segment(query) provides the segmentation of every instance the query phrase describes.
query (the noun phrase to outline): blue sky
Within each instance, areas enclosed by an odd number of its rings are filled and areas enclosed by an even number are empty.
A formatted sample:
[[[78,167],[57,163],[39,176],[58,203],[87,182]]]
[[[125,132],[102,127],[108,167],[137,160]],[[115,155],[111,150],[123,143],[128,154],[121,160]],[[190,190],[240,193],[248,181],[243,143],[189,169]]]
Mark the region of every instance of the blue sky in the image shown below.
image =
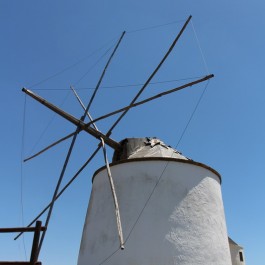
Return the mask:
[[[263,257],[265,242],[265,213],[264,209],[265,167],[264,159],[265,139],[265,126],[263,116],[265,112],[264,91],[265,4],[262,0],[184,1],[157,0],[135,1],[122,0],[102,1],[60,0],[56,1],[2,0],[0,4],[0,58],[1,72],[0,77],[1,99],[1,144],[0,227],[21,226],[21,189],[23,194],[24,222],[29,223],[49,201],[57,180],[69,145],[69,140],[37,158],[21,165],[21,157],[26,157],[74,130],[73,126],[23,94],[21,88],[29,88],[78,117],[82,116],[82,110],[73,95],[69,93],[69,86],[73,84],[84,101],[88,102],[96,83],[110,53],[109,49],[114,46],[123,30],[127,31],[123,41],[109,68],[91,109],[92,116],[97,117],[114,109],[127,105],[140,88],[139,84],[144,83],[164,54],[184,22],[190,14],[206,62],[205,66],[191,23],[172,53],[152,82],[164,82],[150,85],[142,95],[142,99],[164,90],[180,85],[184,81],[171,81],[205,76],[209,72],[215,74],[215,78],[211,80],[200,104],[178,147],[183,154],[216,169],[223,177],[222,188],[228,231],[233,240],[245,247],[246,264],[259,265]],[[91,177],[96,169],[104,164],[100,153],[56,205],[40,258],[44,264],[76,264],[82,229],[91,187]],[[206,85],[202,84],[160,99],[130,111],[111,135],[118,141],[127,137],[157,136],[172,147],[176,145]],[[78,138],[65,178],[65,183],[85,161],[97,145],[97,141],[83,132]],[[25,258],[22,240],[14,242],[12,235],[0,235],[0,260],[19,260]],[[115,119],[111,118],[98,123],[100,130],[105,133]],[[31,236],[25,236],[25,243],[28,257],[30,252]],[[46,79],[68,67],[73,66],[52,78]],[[110,158],[112,151],[108,150]]]

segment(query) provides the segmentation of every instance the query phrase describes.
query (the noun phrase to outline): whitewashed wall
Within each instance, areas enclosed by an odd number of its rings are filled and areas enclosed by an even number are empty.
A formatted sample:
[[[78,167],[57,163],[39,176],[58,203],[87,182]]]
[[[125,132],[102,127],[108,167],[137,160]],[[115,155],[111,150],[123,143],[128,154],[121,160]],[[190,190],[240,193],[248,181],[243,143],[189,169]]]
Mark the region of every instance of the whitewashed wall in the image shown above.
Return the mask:
[[[245,259],[243,249],[242,247],[236,244],[231,243],[229,244],[230,248],[230,251],[231,255],[232,265],[245,265]],[[242,254],[241,253],[243,260],[240,260],[240,251]]]
[[[176,264],[187,265],[231,265],[231,261],[219,178],[211,171],[200,166],[179,162],[160,160],[162,161],[140,161],[118,164],[111,167],[112,172],[116,187],[121,213],[122,224],[126,241],[125,250],[119,250],[119,246],[114,207],[106,170],[101,171],[95,176],[81,243],[78,265],[97,265],[101,264],[116,265],[172,265]],[[162,177],[139,219],[138,218],[161,174]]]

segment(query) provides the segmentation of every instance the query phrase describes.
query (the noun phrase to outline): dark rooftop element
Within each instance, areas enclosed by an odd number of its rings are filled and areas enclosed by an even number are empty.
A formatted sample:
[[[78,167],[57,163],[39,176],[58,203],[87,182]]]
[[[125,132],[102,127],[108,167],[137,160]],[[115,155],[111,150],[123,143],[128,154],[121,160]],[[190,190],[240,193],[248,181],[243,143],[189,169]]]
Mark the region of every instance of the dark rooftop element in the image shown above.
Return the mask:
[[[113,158],[113,162],[116,162],[121,160],[137,158],[150,157],[165,157],[176,158],[186,160],[190,160],[179,152],[171,147],[167,145],[162,141],[154,137],[147,137],[145,138],[127,138],[123,140],[120,142],[121,148],[120,150],[116,150],[114,153]]]

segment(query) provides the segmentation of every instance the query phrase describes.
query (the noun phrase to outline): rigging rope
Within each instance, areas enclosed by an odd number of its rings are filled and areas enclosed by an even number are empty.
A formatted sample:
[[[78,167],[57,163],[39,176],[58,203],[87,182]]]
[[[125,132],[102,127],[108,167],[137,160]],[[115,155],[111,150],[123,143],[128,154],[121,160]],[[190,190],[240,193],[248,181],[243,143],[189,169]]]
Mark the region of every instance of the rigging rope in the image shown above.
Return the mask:
[[[96,155],[100,149],[101,147],[102,146],[98,146],[96,150],[94,151],[83,165],[75,174],[67,183],[61,190],[56,197],[56,201],[64,192],[73,182],[86,167],[92,160]],[[29,223],[27,227],[29,227],[35,223],[50,207],[51,205],[51,201],[33,220],[31,223]],[[23,233],[24,232],[20,232],[14,239],[15,240],[17,240]]]
[[[70,157],[72,153],[73,148],[78,134],[79,128],[79,126],[77,126],[76,131],[71,142],[68,152],[66,157],[56,186],[51,203],[49,209],[46,220],[45,224],[46,230],[44,231],[43,232],[40,241],[38,250],[38,254],[39,254],[44,240],[51,216],[54,205],[59,189],[65,173]]]
[[[164,57],[150,76],[144,85],[132,101],[130,105],[132,105],[137,99],[143,91],[152,78],[159,69],[171,51],[176,43],[176,42],[184,30],[191,18],[191,15],[184,25],[177,37],[172,44],[170,48]],[[167,164],[153,189],[146,202],[143,208],[135,222],[126,239],[125,238],[125,243],[126,243],[130,236],[134,228],[138,222],[141,216],[157,186],[158,185],[161,178],[162,178],[163,174],[166,169],[167,166]],[[127,112],[129,109],[122,113],[118,119],[109,130],[107,134],[108,135],[110,134],[113,129],[114,128],[115,128],[118,123],[123,117]],[[118,249],[111,254],[98,265],[101,265],[111,258],[118,250]]]
[[[193,16],[189,16],[182,28],[170,46],[168,50],[162,59],[149,77],[143,86],[136,95],[131,102],[130,105],[133,105],[137,99],[138,99],[150,82],[155,75],[163,64],[175,46],[177,42],[186,28],[192,17]],[[121,120],[127,113],[130,110],[128,109],[123,112],[109,130],[107,135],[109,135],[113,132],[112,131],[118,124]]]
[[[48,227],[51,216],[56,198],[59,192],[59,189],[62,181],[72,153],[78,134],[80,130],[80,125],[78,125],[77,124],[75,133],[73,137],[65,160],[54,192],[50,206],[48,212],[45,224],[46,229],[42,234],[40,241],[38,250],[38,254],[40,253],[45,237]],[[110,62],[118,47],[123,37],[125,32],[124,31],[118,42],[106,65],[104,69],[97,85],[97,89],[98,88],[105,74]],[[93,99],[93,96],[89,103],[85,109],[84,113],[80,119],[80,123],[84,121],[86,116],[87,115]],[[95,93],[97,90],[96,88]],[[95,96],[95,94],[92,95]],[[120,246],[123,247],[123,245]]]
[[[178,142],[177,143],[176,147],[175,145],[175,150],[178,147],[185,133],[186,133],[187,129],[190,124],[191,120],[192,120],[195,113],[205,93],[207,89],[209,82],[209,80],[208,80],[203,91],[198,100],[197,104],[196,104],[192,113],[182,133]]]
[[[45,134],[52,123],[56,116],[56,113],[54,113],[51,118],[48,122],[46,126],[35,143],[32,148],[29,154],[29,156],[33,153],[36,147],[39,143]],[[63,99],[61,103],[58,105],[61,107],[64,105],[69,95],[70,95],[70,90]],[[24,162],[28,160],[27,159],[25,160],[24,161]]]
[[[89,68],[87,72],[85,72],[85,74],[80,77],[74,84],[75,87],[89,72],[103,59],[111,49],[112,48],[114,47],[112,46],[110,47],[109,47],[101,57]]]
[[[87,107],[87,110],[89,110],[94,99],[98,90],[105,75],[107,69],[110,63],[118,48],[125,34],[125,31],[124,31],[121,36],[112,53],[107,62],[99,79],[95,89],[91,97]]]
[[[167,161],[165,166],[162,171],[157,181],[154,186],[145,203],[136,220],[128,234],[125,240],[125,244],[129,239],[132,233],[139,221],[151,198],[153,195],[161,180],[164,175],[166,169],[167,169],[169,162],[170,161]],[[187,130],[188,126],[189,126],[192,119],[193,119],[194,115],[197,110],[200,103],[207,89],[209,82],[208,80],[207,82],[202,93],[201,94],[197,102],[185,127],[184,128],[180,138],[175,147],[175,149],[177,148]],[[98,265],[101,265],[111,258],[119,249],[118,249],[111,254]],[[171,157],[173,155],[173,151],[172,150],[172,154]]]
[[[115,37],[114,37],[103,45],[98,49],[97,49],[88,55],[84,57],[75,63],[68,66],[57,72],[53,74],[48,77],[47,77],[40,81],[29,86],[29,89],[31,89],[36,86],[48,81],[49,80],[54,78],[62,74],[68,70],[78,65],[87,59],[91,57],[99,51],[101,50],[110,43],[117,38]]]
[[[24,101],[23,113],[22,132],[21,146],[20,169],[20,200],[22,225],[24,228],[24,212],[23,193],[23,160],[25,141],[25,127],[26,109],[26,96],[25,94]],[[27,254],[25,244],[25,239],[23,234],[23,246],[25,258],[26,261],[27,259]]]
[[[110,43],[116,39],[116,37],[114,37],[103,45],[98,49],[97,49],[88,55],[84,57],[76,62],[72,64],[49,76],[33,84],[27,87],[30,89],[31,89],[43,83],[47,82],[47,81],[56,77],[73,68],[92,56],[105,47]],[[133,30],[127,31],[127,33],[133,33],[141,31],[149,30],[161,27],[170,26],[168,25],[176,24],[180,23],[184,21],[184,19],[180,20],[179,20],[166,23],[157,25],[149,26],[150,27],[141,28]]]
[[[56,115],[56,113],[54,113],[54,114],[51,118],[47,125],[41,134],[39,138],[34,145],[29,155],[30,157],[31,158],[32,158],[38,155],[39,153],[37,155],[31,156],[30,155],[32,154],[36,147],[39,143],[42,138],[45,134],[48,129],[53,121]],[[92,65],[89,69],[76,83],[78,83],[94,68],[106,55],[112,47],[110,47],[110,48],[106,50],[104,54],[97,60],[95,64]],[[63,100],[61,104],[59,106],[65,105],[64,104],[70,94],[70,92],[69,88],[67,89],[63,89],[64,91],[67,90],[69,91],[66,96]],[[45,89],[34,89],[37,90],[45,90]],[[24,162],[25,162],[30,159],[25,159]],[[45,151],[41,151],[40,153],[41,153]],[[47,89],[46,90],[50,90],[51,89]],[[45,150],[47,150],[46,147]]]
[[[68,153],[65,163],[56,187],[53,197],[52,201],[34,220],[34,221],[29,224],[28,227],[32,225],[44,212],[49,209],[48,215],[46,220],[46,224],[48,224],[51,215],[51,211],[53,207],[54,203],[57,199],[64,191],[75,179],[82,171],[86,166],[94,157],[97,153],[101,147],[101,145],[99,145],[92,155],[90,157],[86,162],[78,171],[75,175],[65,186],[58,194],[59,189],[64,173],[66,167],[69,159],[68,154],[70,158],[72,146],[79,131],[79,126],[77,126],[75,133],[70,136],[74,136],[70,147]],[[114,53],[113,53],[104,69],[104,70],[98,83],[99,85],[105,73],[109,63]],[[40,252],[41,247],[47,230],[43,232],[41,240],[40,239],[39,252]],[[87,115],[89,109],[89,105],[88,105],[83,116],[82,116],[80,120],[84,120],[86,115]],[[124,35],[124,33],[123,33],[119,40],[117,45],[116,46],[114,51],[116,51],[116,47],[120,45],[120,41]],[[15,240],[19,237],[22,233],[19,233],[15,238]]]
[[[131,102],[131,105],[135,102],[147,86],[151,80],[160,68],[173,49],[191,19],[191,16],[189,16],[182,28],[170,46],[168,50],[164,56],[155,69],[149,77],[143,86]],[[106,135],[110,135],[112,131],[129,110],[130,109],[126,109],[120,116],[108,131]],[[49,207],[51,207],[50,208],[49,212],[50,212],[56,199],[58,190],[56,187],[56,191],[54,194],[53,199]],[[40,249],[45,235],[45,230],[42,235],[41,243],[40,244]],[[61,175],[60,177],[58,183],[61,182]],[[97,153],[99,149],[100,148],[96,148],[98,149],[94,152]],[[47,221],[50,217],[49,213],[48,212],[48,216]],[[87,109],[83,117],[85,116],[88,110]],[[64,174],[64,172],[62,172],[61,173],[62,176],[62,173]],[[71,148],[70,146],[69,153]]]
[[[191,80],[203,77],[201,76],[195,76],[193,77],[189,77],[177,79],[167,80],[164,81],[150,82],[149,85],[153,85],[160,84],[176,82]],[[145,84],[143,83],[139,83],[137,84],[131,84],[121,85],[105,86],[100,87],[102,88],[115,88],[132,87],[142,86]],[[60,91],[70,90],[67,88],[60,88],[62,89],[57,88],[53,89],[49,88],[47,89],[33,89],[36,91],[40,90],[44,90],[49,91],[49,90],[54,91]],[[76,90],[95,90],[95,87],[77,87]]]
[[[196,31],[195,32],[195,28],[192,20],[191,23],[193,31],[196,41],[198,47],[203,61],[205,69],[207,74],[209,74],[209,71],[208,66],[206,62],[206,60],[201,47]]]
[[[163,84],[168,83],[184,81],[200,78],[203,76],[195,76],[197,77],[182,78],[178,79],[166,80],[164,81],[150,82],[149,85]],[[107,86],[103,86],[100,88],[116,88],[131,87],[135,87],[144,85],[143,83],[139,83],[137,84],[131,84],[123,85]],[[86,87],[79,87],[81,88],[77,88],[77,90],[90,89],[95,89],[91,87],[84,88]]]
[[[132,231],[136,225],[141,216],[149,201],[159,183],[166,169],[167,165],[166,165],[164,169],[161,174],[161,175],[156,184],[148,199],[138,217],[134,225],[129,233],[127,239],[126,237],[125,243],[129,238],[130,236]],[[176,148],[179,144],[189,125],[194,115],[207,88],[209,82],[208,81],[203,92],[197,103],[193,112],[186,126],[185,127],[183,132],[176,146]],[[139,95],[145,87],[149,82],[153,76],[156,72],[154,72],[149,78],[142,89],[141,89],[132,102],[133,102],[137,99]],[[117,125],[120,120],[126,113],[125,111],[120,117],[114,124],[109,131],[110,134],[111,132],[111,130]],[[113,256],[118,250],[117,250],[114,252],[102,262],[99,264],[102,264],[107,260]],[[176,22],[172,22],[172,23],[163,24],[165,25],[172,24]],[[148,28],[144,29],[136,30],[136,31],[145,30]],[[194,32],[197,40],[198,40],[195,31]],[[208,68],[205,61],[205,64],[208,71]],[[160,64],[158,68],[155,70],[158,70],[161,64]],[[132,31],[128,33],[136,32],[134,31]],[[200,49],[202,56],[203,56],[201,49]],[[151,28],[158,27],[158,26],[155,26]],[[159,25],[159,26],[163,26],[164,25]],[[83,78],[82,76],[81,80]],[[79,79],[78,82],[80,81]],[[168,161],[167,164],[169,163]],[[54,200],[52,203],[53,204]]]
[[[143,28],[132,30],[128,31],[128,33],[133,33],[137,32],[142,31],[153,29],[161,27],[164,27],[169,25],[181,23],[181,22],[185,21],[185,19],[181,19],[183,20],[174,21],[163,24],[155,25]]]
[[[116,193],[116,191],[114,183],[111,172],[107,155],[107,152],[104,140],[103,138],[100,138],[101,144],[103,151],[104,158],[107,169],[108,176],[114,204],[115,208],[116,218],[118,233],[120,241],[120,248],[123,249],[124,249],[124,245],[123,232],[121,222],[121,218],[120,214],[119,205]],[[75,96],[82,107],[85,111],[85,107],[82,101],[77,93],[73,87],[71,87],[72,90]],[[88,111],[87,114],[87,115],[95,130],[99,131],[95,123],[94,122],[92,117]]]
[[[136,220],[128,234],[124,242],[125,245],[127,241],[128,241],[132,233],[139,221],[151,198],[153,195],[163,176],[166,169],[167,169],[169,162],[168,160],[166,163],[166,164],[152,190],[145,203]],[[199,105],[207,89],[209,82],[209,80],[208,80],[202,93],[198,100],[190,117],[185,127],[184,128],[180,138],[175,146],[175,148],[176,150],[181,141],[183,137],[186,132],[189,125],[194,116],[195,112],[196,112]],[[100,263],[97,265],[101,265],[103,264],[107,261],[120,250],[119,248],[112,253]],[[172,153],[171,158],[173,154],[173,150]]]
[[[214,77],[214,75],[209,75],[202,78],[194,81],[172,89],[162,92],[146,99],[139,101],[135,103],[109,113],[102,116],[98,117],[92,121],[95,122],[101,120],[116,114],[135,107],[146,103],[161,97],[188,87],[190,87],[201,82],[203,82],[210,79]],[[35,154],[25,159],[24,162],[25,162],[41,154],[49,149],[54,146],[71,137],[75,134],[71,133],[66,136],[60,139],[41,150]],[[88,122],[90,123],[86,123],[86,126],[90,126],[92,122]]]
[[[146,201],[136,220],[128,234],[128,235],[125,240],[125,245],[129,238],[130,238],[131,234],[139,221],[142,215],[150,200],[153,195],[163,176],[166,169],[167,169],[169,162],[170,161],[167,161],[165,166],[156,183]],[[207,89],[209,82],[208,80],[203,91],[196,104],[192,113],[182,133],[180,138],[175,147],[175,149],[177,148],[179,144],[187,130],[188,126],[189,126],[192,119],[193,119],[194,115],[197,110],[200,103]],[[173,150],[172,153],[171,158],[173,154]]]
[[[98,264],[98,265],[102,265],[103,264],[107,261],[113,256],[121,249],[119,247],[118,249],[111,253],[111,254]]]
[[[105,144],[103,138],[100,138],[104,156],[105,163],[107,167],[108,171],[108,176],[111,190],[113,198],[113,202],[115,207],[116,218],[118,233],[120,241],[120,245],[121,249],[124,249],[124,245],[123,232],[121,222],[118,199],[117,198],[116,191],[114,183],[109,166]],[[106,64],[100,77],[97,84],[93,94],[92,94],[86,109],[73,87],[72,89],[82,107],[85,109],[84,120],[86,115],[87,115],[92,123],[94,128],[98,131],[98,129],[89,113],[89,110],[98,90],[107,70],[109,65],[119,46],[125,34],[125,30],[121,36]]]
[[[99,150],[101,146],[100,144],[90,157],[86,162],[77,172],[72,178],[64,187],[57,196],[56,199],[57,200],[61,195],[70,185],[77,177],[83,170],[87,165],[93,158],[97,153]],[[51,204],[51,203],[46,206],[46,207],[28,226],[28,227],[32,225],[42,214],[46,212],[46,211],[49,207]],[[191,118],[190,119],[182,135],[183,136],[195,112],[196,111],[194,111]],[[37,154],[35,156],[44,151],[51,147],[52,145],[50,145],[49,147],[43,150]],[[21,233],[15,238],[16,240],[21,234]],[[53,144],[53,145],[58,143],[60,142],[58,140],[57,142]],[[63,138],[60,141],[64,140],[67,137]],[[34,156],[29,158],[26,160],[33,158]],[[198,106],[198,104],[197,103],[196,110]],[[75,135],[73,134],[69,135],[71,136]],[[95,121],[94,119],[93,122]],[[205,94],[205,91],[204,92]]]
[[[170,162],[167,162],[155,185],[141,211],[134,224],[125,240],[125,244],[127,242],[130,237],[131,234],[137,224],[143,213],[148,204],[158,185],[162,178],[167,167],[169,163]],[[197,110],[200,103],[207,89],[209,82],[209,80],[208,80],[202,93],[196,104],[192,113],[181,135],[179,140],[176,145],[175,148],[177,148],[187,130],[187,129],[190,124],[192,119],[193,119],[194,115]],[[101,265],[103,264],[107,261],[114,255],[119,251],[119,248],[113,252],[98,265]],[[200,47],[201,54],[206,68],[208,73],[209,73],[207,65],[201,49]],[[194,31],[197,40],[198,42],[198,39],[196,34]],[[173,156],[173,151],[172,154]]]
[[[156,189],[162,178],[167,167],[168,167],[169,162],[168,160],[154,187],[147,199],[135,222],[127,236],[125,240],[125,244],[127,242],[131,235],[135,227],[139,221],[144,211],[148,204]],[[191,122],[202,100],[202,99],[206,92],[209,84],[209,80],[208,80],[195,106],[185,127],[184,128],[182,133],[175,147],[175,149],[177,149]],[[201,46],[199,45],[201,53],[207,72],[209,73],[205,58],[202,52]],[[196,35],[195,31],[194,31],[197,41],[198,41],[197,35]],[[114,252],[110,257],[117,252]],[[173,151],[172,154],[173,156]]]

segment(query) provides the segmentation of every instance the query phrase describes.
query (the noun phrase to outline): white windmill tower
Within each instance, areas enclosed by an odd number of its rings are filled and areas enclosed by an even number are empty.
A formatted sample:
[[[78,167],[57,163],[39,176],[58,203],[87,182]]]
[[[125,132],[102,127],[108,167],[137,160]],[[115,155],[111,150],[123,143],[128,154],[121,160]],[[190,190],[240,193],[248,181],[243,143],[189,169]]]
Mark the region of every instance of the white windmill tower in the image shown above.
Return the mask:
[[[81,242],[78,265],[93,264],[106,264],[110,265],[133,264],[158,265],[186,264],[229,265],[231,261],[221,191],[221,177],[215,170],[203,164],[189,159],[157,139],[145,138],[135,139],[125,139],[121,144],[123,149],[115,152],[113,162],[110,167],[114,181],[119,202],[125,245],[125,250],[119,250],[119,241],[115,221],[115,212],[112,201],[112,194],[108,182],[106,167],[101,168],[93,175],[93,185]]]
[[[107,63],[87,107],[85,107],[73,87],[71,87],[78,100],[85,110],[84,115],[78,119],[60,109],[27,89],[23,88],[25,93],[77,126],[76,131],[51,145],[52,146],[70,137],[73,138],[51,202],[28,226],[29,228],[44,212],[48,211],[40,242],[37,242],[36,261],[40,252],[55,202],[59,197],[69,186],[102,147],[106,166],[96,171],[93,178],[93,185],[82,237],[78,261],[78,265],[90,264],[94,265],[105,264],[113,265],[130,264],[160,265],[179,264],[230,265],[231,261],[220,185],[221,177],[215,170],[205,165],[187,158],[177,151],[155,138],[132,138],[126,139],[119,143],[110,138],[111,132],[130,109],[165,95],[210,79],[214,75],[208,75],[197,80],[161,93],[141,101],[137,101],[140,96],[169,55],[191,19],[190,16],[158,65],[128,106],[95,119],[89,114],[89,109],[103,78],[107,68],[125,33],[123,33]],[[77,172],[64,188],[60,187],[77,136],[80,131],[85,131],[100,140],[100,144],[88,160]],[[94,122],[118,113],[122,113],[107,133],[101,133]],[[115,150],[112,164],[108,162],[105,143]],[[84,122],[86,115],[91,120],[87,123]]]

